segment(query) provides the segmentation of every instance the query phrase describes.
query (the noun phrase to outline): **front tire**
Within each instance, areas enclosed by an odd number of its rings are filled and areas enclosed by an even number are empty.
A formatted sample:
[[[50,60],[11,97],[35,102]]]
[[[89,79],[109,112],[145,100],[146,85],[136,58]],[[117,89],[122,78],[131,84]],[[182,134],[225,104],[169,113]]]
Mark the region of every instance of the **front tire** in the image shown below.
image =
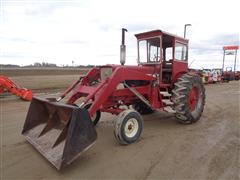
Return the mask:
[[[94,114],[92,118],[91,116],[92,123],[93,121],[94,126],[96,126],[99,121],[101,117],[101,111],[99,110],[97,110],[95,114]],[[91,106],[93,104],[90,103],[88,104],[87,104],[82,108],[85,108],[87,111]],[[76,104],[72,104],[75,106],[80,107]]]
[[[172,99],[174,103],[174,108],[176,112],[175,116],[179,122],[185,124],[189,124],[197,122],[200,118],[202,114],[204,108],[205,102],[205,89],[201,79],[198,75],[189,73],[188,73],[181,76],[183,77],[178,78],[178,80],[175,84],[175,86],[173,90],[173,95]]]
[[[97,110],[95,114],[94,114],[92,118],[91,116],[92,121],[95,127],[99,121],[101,117],[101,113],[100,110]],[[92,105],[90,102],[89,104],[87,104],[83,107],[88,110],[91,106]]]
[[[125,110],[119,114],[114,126],[114,134],[117,141],[121,144],[125,145],[133,143],[137,141],[140,137],[143,130],[143,120],[141,116],[137,111],[133,110]]]

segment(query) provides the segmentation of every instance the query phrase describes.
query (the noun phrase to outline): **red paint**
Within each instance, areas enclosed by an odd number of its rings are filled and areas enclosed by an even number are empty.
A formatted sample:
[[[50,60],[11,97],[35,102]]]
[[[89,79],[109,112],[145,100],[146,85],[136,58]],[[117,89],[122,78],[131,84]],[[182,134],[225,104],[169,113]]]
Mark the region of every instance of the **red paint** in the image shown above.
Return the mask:
[[[191,112],[194,111],[197,105],[198,101],[198,97],[199,93],[197,88],[195,87],[194,87],[190,90],[188,98],[188,106]]]
[[[140,83],[143,81],[148,82],[147,84],[134,84],[132,88],[147,99],[152,108],[155,109],[163,108],[165,106],[162,102],[162,96],[159,92],[163,89],[167,90],[170,94],[173,87],[174,82],[176,82],[179,77],[188,71],[188,61],[180,61],[174,59],[174,53],[176,41],[183,44],[188,44],[188,40],[159,30],[151,31],[135,35],[138,40],[148,39],[152,37],[160,37],[166,41],[168,47],[171,46],[173,50],[172,53],[172,57],[171,66],[168,72],[162,69],[164,60],[161,52],[160,55],[160,61],[153,64],[140,64],[136,66],[108,65],[95,67],[89,71],[85,77],[72,89],[72,94],[68,101],[69,105],[75,103],[80,97],[85,97],[85,103],[89,102],[93,103],[88,110],[91,116],[98,110],[115,114],[119,114],[123,110],[122,105],[131,105],[139,102],[139,98],[127,88],[124,88],[123,82],[129,80],[134,80]],[[103,79],[101,77],[101,71],[104,68],[111,68],[111,73],[107,78]],[[118,84],[122,84],[120,89]],[[195,102],[191,100],[191,104]],[[192,96],[195,97],[194,92]]]
[[[223,50],[238,50],[239,48],[239,46],[225,46],[224,45]]]

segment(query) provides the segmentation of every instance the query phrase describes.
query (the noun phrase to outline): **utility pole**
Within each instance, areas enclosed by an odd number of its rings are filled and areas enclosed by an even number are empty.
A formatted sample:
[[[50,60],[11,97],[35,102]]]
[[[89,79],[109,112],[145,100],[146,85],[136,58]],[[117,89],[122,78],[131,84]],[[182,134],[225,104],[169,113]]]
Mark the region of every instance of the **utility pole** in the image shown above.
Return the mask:
[[[184,27],[184,38],[186,38],[186,30],[187,26],[191,26],[191,24],[185,24]]]

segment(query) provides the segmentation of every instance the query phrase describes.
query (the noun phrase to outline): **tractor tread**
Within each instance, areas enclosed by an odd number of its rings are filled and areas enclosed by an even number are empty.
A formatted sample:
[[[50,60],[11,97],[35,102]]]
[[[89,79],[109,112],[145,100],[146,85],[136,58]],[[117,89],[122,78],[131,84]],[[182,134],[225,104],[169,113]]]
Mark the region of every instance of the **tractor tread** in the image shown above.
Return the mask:
[[[176,107],[175,105],[175,109],[178,109],[176,110],[181,111],[183,106],[185,105],[182,103],[178,104]]]
[[[179,83],[175,83],[174,85],[180,88],[181,87],[183,87],[183,85],[178,82]]]
[[[197,122],[200,118],[204,108],[205,102],[205,89],[201,79],[197,74],[187,73],[183,75],[182,75],[174,85],[175,85],[174,89],[172,90],[173,96],[172,95],[172,100],[174,104],[173,107],[176,112],[175,116],[179,122],[185,124],[189,124]],[[190,111],[188,103],[188,99],[189,93],[192,88],[192,87],[196,87],[201,94],[202,95],[198,97],[201,99],[197,102],[200,103],[193,111]]]
[[[173,95],[177,96],[181,96],[180,95],[177,91],[176,93],[176,90],[172,90]]]
[[[178,92],[184,90],[188,89],[186,88],[188,87],[183,87],[183,86],[175,90]]]

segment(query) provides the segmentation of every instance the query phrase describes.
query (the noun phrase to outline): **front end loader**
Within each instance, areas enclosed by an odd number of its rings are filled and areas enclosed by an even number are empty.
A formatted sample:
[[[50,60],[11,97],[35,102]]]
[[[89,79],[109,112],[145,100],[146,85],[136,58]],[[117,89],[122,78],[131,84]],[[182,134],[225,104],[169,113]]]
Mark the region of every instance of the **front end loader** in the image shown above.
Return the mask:
[[[95,128],[101,117],[101,112],[105,112],[117,115],[114,125],[114,136],[119,143],[125,145],[133,143],[139,140],[144,126],[141,114],[151,113],[157,110],[161,110],[176,114],[176,118],[180,123],[189,124],[197,122],[200,118],[204,108],[205,100],[205,90],[200,77],[196,74],[188,72],[188,60],[187,56],[188,44],[188,40],[159,30],[142,33],[136,35],[138,43],[138,66],[129,66],[125,65],[126,48],[123,39],[120,47],[121,51],[120,61],[122,65],[112,65],[98,66],[91,69],[86,75],[75,82],[58,98],[50,98],[44,99],[33,97],[26,119],[22,133],[30,143],[58,169],[60,169],[68,165],[78,157],[83,152],[89,148],[96,140],[97,136]],[[125,35],[126,29],[122,29],[122,38]]]
[[[22,133],[29,142],[44,156],[58,169],[59,169],[69,164],[78,156],[95,142],[97,135],[89,116],[87,110],[79,108],[75,106],[59,103],[46,99],[42,99],[34,97],[32,100],[23,129]]]

